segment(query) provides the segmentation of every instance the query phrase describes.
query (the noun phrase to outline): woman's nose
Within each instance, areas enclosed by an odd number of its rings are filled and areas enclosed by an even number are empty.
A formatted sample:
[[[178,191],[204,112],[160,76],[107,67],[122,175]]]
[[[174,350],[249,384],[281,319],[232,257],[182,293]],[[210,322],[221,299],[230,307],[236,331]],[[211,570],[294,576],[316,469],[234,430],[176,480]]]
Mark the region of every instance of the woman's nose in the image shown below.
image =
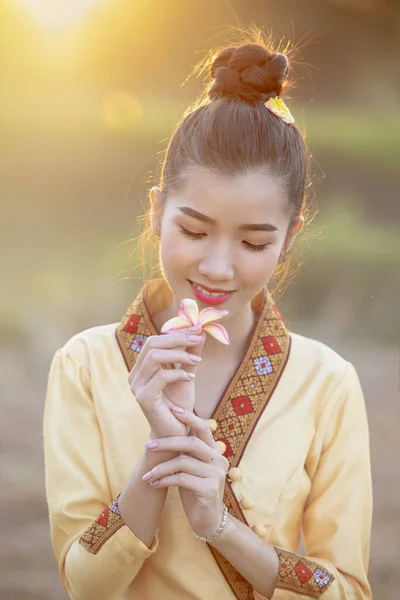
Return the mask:
[[[213,245],[210,249],[206,256],[203,257],[198,266],[198,272],[209,280],[217,283],[218,282],[230,281],[234,280],[235,274],[232,258],[227,250],[217,246],[218,245]]]

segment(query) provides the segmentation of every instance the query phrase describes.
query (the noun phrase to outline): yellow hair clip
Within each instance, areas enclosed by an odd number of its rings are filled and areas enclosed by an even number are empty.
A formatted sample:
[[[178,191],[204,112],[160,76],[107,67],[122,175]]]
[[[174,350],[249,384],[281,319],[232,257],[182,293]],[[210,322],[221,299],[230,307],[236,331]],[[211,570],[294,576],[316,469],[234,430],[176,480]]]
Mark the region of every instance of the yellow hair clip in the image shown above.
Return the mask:
[[[270,98],[265,104],[266,108],[286,123],[291,124],[295,122],[294,118],[287,107],[283,100],[278,97]]]

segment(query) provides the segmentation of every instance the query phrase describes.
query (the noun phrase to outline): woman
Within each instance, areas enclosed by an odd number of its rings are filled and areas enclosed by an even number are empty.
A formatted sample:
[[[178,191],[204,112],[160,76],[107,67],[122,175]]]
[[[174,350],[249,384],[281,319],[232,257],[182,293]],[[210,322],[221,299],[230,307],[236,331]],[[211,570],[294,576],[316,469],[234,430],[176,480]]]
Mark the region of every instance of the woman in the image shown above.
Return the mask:
[[[263,42],[226,48],[211,60],[209,95],[186,114],[172,136],[164,162],[160,186],[151,189],[151,227],[160,244],[161,277],[147,282],[120,322],[83,331],[68,341],[54,356],[49,377],[44,422],[46,484],[52,539],[63,585],[73,600],[168,599],[289,599],[323,596],[324,600],[370,599],[371,593],[367,577],[372,505],[368,427],[362,390],[354,366],[324,344],[287,330],[266,285],[285,262],[293,241],[304,225],[307,154],[303,137],[280,97],[288,73],[288,57],[270,51]],[[212,305],[228,312],[220,322],[231,342],[224,345],[196,325],[195,300],[200,310]],[[190,304],[186,327],[161,334],[162,326]],[[302,529],[305,551],[298,550]]]

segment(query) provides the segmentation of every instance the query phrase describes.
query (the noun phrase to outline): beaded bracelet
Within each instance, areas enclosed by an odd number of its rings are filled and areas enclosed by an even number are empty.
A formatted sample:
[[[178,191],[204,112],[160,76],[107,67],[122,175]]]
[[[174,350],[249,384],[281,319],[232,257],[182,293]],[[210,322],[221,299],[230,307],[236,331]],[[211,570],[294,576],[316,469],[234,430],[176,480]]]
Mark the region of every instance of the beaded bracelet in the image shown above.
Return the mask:
[[[228,519],[228,510],[225,504],[222,505],[224,506],[223,513],[223,518],[220,526],[217,530],[212,536],[204,537],[201,536],[195,532],[193,532],[196,538],[197,538],[203,541],[210,542],[214,540],[215,538],[219,536],[224,529],[227,523]]]

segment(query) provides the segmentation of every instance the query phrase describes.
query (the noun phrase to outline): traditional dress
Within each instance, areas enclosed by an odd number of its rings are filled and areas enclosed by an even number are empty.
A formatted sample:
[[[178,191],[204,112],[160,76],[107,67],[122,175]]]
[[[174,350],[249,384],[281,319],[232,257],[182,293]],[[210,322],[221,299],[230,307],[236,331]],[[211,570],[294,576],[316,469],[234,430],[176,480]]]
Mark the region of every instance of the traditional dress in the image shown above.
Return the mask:
[[[321,342],[288,331],[266,287],[251,303],[257,318],[242,363],[222,394],[210,424],[215,440],[223,442],[230,465],[223,498],[230,512],[276,548],[279,559],[279,574],[273,600],[292,600],[306,597],[327,600],[370,600],[371,592],[367,577],[372,513],[372,499],[368,423],[362,390],[354,366]],[[195,538],[181,504],[178,488],[169,488],[157,533],[150,549],[125,525],[118,508],[118,498],[142,455],[150,433],[149,425],[131,391],[127,378],[148,336],[158,334],[151,316],[166,307],[171,292],[163,279],[148,281],[120,322],[92,328],[73,336],[54,356],[49,376],[44,417],[44,440],[46,487],[53,547],[59,565],[61,581],[73,600],[246,600],[263,598],[214,547]],[[298,554],[302,530],[306,555]]]

